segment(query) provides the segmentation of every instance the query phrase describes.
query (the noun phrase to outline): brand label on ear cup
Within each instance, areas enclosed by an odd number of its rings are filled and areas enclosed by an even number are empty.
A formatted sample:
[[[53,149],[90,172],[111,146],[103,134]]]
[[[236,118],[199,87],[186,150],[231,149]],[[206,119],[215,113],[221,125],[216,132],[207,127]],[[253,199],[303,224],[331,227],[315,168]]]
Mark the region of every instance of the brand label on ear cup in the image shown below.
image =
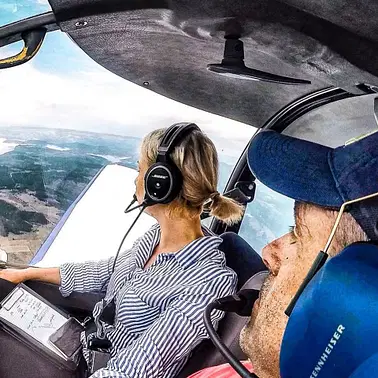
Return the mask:
[[[168,168],[161,164],[157,163],[156,166],[152,166],[146,177],[145,184],[146,195],[155,203],[164,203],[167,199],[171,195],[173,186],[173,178]]]

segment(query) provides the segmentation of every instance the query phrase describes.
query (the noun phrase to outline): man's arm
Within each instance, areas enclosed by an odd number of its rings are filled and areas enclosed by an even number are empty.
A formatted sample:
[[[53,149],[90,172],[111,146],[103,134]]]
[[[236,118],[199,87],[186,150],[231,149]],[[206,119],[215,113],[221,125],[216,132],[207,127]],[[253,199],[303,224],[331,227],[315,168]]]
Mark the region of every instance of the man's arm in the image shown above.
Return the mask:
[[[154,378],[163,377],[165,372],[174,364],[186,357],[197,344],[208,336],[203,321],[203,313],[206,306],[214,299],[228,295],[234,291],[236,286],[236,279],[234,275],[226,273],[211,281],[194,288],[188,288],[187,292],[171,303],[168,307],[142,336],[129,347],[119,351],[117,355],[109,361],[107,367],[94,373],[90,378],[103,378],[107,377],[120,378]],[[222,317],[223,313],[215,310],[212,314],[212,321],[215,326]]]

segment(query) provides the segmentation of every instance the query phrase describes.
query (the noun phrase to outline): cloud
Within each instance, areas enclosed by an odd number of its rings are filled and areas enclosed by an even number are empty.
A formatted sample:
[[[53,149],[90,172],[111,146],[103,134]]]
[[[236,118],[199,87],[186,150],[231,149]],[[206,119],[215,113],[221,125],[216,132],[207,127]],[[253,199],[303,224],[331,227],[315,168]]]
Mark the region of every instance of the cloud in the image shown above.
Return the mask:
[[[17,12],[18,10],[17,4],[15,3],[7,3],[1,4],[0,2],[0,8],[4,13],[7,12],[11,13],[12,14]],[[5,22],[4,23],[5,25]]]
[[[36,126],[52,128],[64,128],[122,135],[131,135],[140,137],[155,128],[164,127],[176,122],[185,121],[192,121],[197,123],[227,155],[239,155],[246,144],[255,131],[253,127],[196,109],[166,98],[151,91],[124,80],[102,68],[83,72],[79,71],[68,74],[51,73],[39,70],[31,63],[10,69],[0,71],[0,99],[2,106],[0,114],[0,127],[9,126]]]

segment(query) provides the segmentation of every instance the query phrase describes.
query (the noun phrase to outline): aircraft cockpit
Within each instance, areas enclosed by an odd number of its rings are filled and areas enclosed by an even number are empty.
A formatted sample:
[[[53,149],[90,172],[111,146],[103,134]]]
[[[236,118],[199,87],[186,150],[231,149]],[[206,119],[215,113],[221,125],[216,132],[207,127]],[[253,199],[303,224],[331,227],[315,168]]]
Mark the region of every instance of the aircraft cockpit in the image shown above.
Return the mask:
[[[133,246],[135,241],[155,225],[157,220],[143,212],[134,226],[135,212],[125,211],[134,196],[140,146],[144,136],[152,130],[185,121],[195,122],[213,141],[219,156],[218,191],[244,206],[243,216],[237,223],[229,225],[212,217],[206,207],[201,216],[201,223],[223,239],[219,248],[224,254],[226,263],[238,276],[237,291],[255,291],[248,304],[250,311],[268,274],[266,265],[250,256],[261,255],[265,246],[286,233],[294,223],[294,201],[263,184],[252,174],[248,161],[248,149],[255,136],[267,130],[333,148],[350,144],[378,131],[378,42],[377,35],[378,5],[365,1],[357,6],[352,1],[343,0],[330,4],[315,0],[310,4],[300,0],[236,1],[230,3],[213,1],[143,1],[5,0],[0,5],[0,239],[0,268],[48,267],[108,258]],[[27,286],[82,322],[90,316],[95,304],[104,300],[104,295],[73,293],[68,298],[61,297],[57,286],[28,280]],[[230,362],[223,351],[207,338],[194,348],[176,378],[186,378],[202,369]],[[220,321],[217,330],[219,339],[236,360],[242,361],[248,358],[239,345],[239,336],[251,317],[244,311],[242,316],[230,311]],[[56,378],[79,377],[64,364],[56,369]],[[0,357],[10,339],[0,320],[0,335],[6,335],[0,346]],[[22,345],[31,360],[46,359],[31,348]],[[321,358],[310,377],[329,377],[321,374]],[[41,370],[36,373],[30,372],[30,377],[49,377]],[[246,371],[238,370],[239,376],[252,377]]]

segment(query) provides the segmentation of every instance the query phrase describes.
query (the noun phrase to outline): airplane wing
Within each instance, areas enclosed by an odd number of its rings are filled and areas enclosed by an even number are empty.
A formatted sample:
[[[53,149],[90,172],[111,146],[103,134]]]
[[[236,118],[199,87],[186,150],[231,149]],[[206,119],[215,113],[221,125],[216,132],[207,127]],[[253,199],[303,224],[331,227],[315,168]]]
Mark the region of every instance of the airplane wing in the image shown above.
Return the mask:
[[[131,200],[135,189],[134,182],[136,171],[126,167],[114,164],[105,166],[84,190],[66,212],[35,256],[31,262],[32,265],[43,267],[57,266],[65,262],[79,262],[107,258],[116,254],[119,245],[125,233],[137,214],[137,210],[125,215],[124,211]],[[134,227],[123,245],[123,250],[131,247],[134,241],[152,226],[156,221],[150,216],[144,213]]]

